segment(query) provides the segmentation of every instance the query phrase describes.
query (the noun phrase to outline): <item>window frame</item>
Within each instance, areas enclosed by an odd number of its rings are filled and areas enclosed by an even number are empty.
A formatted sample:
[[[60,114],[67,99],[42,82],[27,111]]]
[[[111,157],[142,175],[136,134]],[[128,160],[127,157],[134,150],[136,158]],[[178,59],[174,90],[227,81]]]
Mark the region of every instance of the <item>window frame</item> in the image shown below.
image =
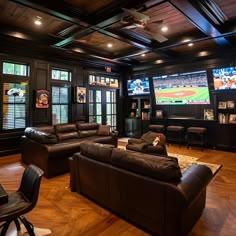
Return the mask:
[[[52,66],[50,69],[50,92],[51,110],[51,120],[52,124],[63,124],[61,123],[54,123],[53,120],[53,105],[67,105],[68,107],[68,112],[67,117],[68,123],[71,122],[71,82],[73,74],[71,69],[63,68],[56,66]],[[68,103],[53,103],[53,98],[52,87],[63,87],[68,88]],[[52,78],[52,70],[66,71],[66,72],[70,73],[70,77],[69,75],[70,80],[57,80]]]

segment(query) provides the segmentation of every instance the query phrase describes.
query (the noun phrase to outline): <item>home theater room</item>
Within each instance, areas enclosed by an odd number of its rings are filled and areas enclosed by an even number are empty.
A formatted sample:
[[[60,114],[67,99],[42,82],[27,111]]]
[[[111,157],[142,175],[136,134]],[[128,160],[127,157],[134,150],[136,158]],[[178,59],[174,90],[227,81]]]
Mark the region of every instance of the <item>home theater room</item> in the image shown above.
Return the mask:
[[[93,0],[89,1],[81,0],[46,1],[40,0],[0,0],[0,210],[0,236],[152,236],[236,236],[236,226],[236,103],[236,0]]]

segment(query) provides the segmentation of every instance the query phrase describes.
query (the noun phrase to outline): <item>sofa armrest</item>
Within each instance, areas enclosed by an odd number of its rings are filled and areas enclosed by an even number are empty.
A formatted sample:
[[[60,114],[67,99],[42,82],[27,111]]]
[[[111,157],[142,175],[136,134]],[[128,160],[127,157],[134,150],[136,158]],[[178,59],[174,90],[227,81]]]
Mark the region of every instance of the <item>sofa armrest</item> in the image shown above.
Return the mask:
[[[111,136],[118,137],[118,133],[119,135],[118,131],[112,130],[110,133]]]
[[[140,144],[144,142],[143,140],[134,138],[130,138],[129,140],[128,138],[128,144]]]
[[[194,164],[186,170],[183,174],[181,180],[181,181],[177,186],[178,190],[182,193],[185,199],[187,204],[193,201],[195,197],[197,197],[206,187],[212,178],[213,176],[212,171],[207,166],[201,165],[196,165]]]
[[[36,129],[38,128],[31,127],[27,127],[24,132],[24,135],[28,138],[33,140],[39,143],[46,144],[54,144],[58,142],[57,136],[56,135],[49,132],[38,130]]]

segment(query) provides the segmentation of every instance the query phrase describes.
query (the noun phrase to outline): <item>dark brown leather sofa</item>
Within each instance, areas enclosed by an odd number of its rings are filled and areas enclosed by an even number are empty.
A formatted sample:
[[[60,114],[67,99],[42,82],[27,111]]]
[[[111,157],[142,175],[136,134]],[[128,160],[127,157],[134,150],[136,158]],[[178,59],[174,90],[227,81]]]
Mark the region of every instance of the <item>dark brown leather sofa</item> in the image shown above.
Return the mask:
[[[212,177],[212,172],[208,167],[201,165],[193,165],[182,173],[181,172],[177,159],[168,157],[150,155],[128,150],[120,150],[109,145],[105,145],[92,143],[81,143],[80,153],[76,153],[70,158],[71,176],[71,190],[83,194],[101,205],[145,230],[153,235],[164,236],[186,236],[200,216],[205,207],[206,193],[206,187]]]
[[[85,141],[91,141],[100,143],[109,144],[117,146],[118,136],[118,132],[110,132],[109,126],[99,125],[96,123],[76,123],[72,124],[63,124],[52,126],[30,127],[26,128],[24,132],[24,136],[22,138],[22,161],[27,164],[33,164],[41,168],[44,172],[44,177],[49,178],[69,171],[69,165],[68,158],[80,150],[80,144]]]

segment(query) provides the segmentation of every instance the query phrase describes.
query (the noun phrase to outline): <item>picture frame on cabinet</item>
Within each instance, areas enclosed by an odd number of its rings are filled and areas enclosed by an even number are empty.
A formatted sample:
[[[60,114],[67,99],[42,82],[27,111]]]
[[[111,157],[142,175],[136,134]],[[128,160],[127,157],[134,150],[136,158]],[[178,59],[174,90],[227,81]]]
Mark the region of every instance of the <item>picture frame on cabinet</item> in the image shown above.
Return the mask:
[[[218,105],[218,109],[226,109],[227,107],[227,102],[225,101],[219,101]]]
[[[213,109],[204,109],[204,120],[214,120],[214,113]]]
[[[232,109],[236,108],[235,107],[235,102],[233,101],[227,101],[227,108]]]
[[[229,123],[230,123],[233,124],[231,123],[236,124],[236,114],[230,114],[229,117]]]
[[[163,110],[156,110],[156,118],[163,118]]]

